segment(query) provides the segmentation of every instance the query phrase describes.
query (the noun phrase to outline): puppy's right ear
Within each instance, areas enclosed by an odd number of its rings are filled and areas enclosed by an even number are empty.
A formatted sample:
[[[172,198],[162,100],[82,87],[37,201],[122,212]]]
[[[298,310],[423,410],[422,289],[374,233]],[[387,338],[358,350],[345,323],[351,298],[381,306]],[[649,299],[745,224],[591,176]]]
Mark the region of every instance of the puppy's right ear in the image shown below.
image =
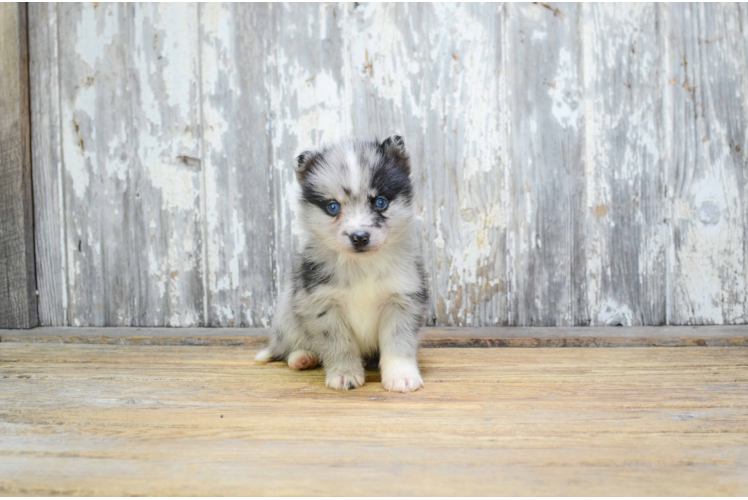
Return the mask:
[[[408,158],[408,154],[402,137],[397,135],[393,135],[384,140],[380,147],[386,154],[400,159],[407,160]]]
[[[388,138],[380,145],[380,149],[385,156],[395,160],[397,165],[408,175],[410,175],[411,170],[408,152],[407,151],[402,136],[395,135]]]
[[[295,158],[295,172],[299,183],[302,184],[311,171],[313,170],[319,157],[319,153],[315,151],[305,151]]]

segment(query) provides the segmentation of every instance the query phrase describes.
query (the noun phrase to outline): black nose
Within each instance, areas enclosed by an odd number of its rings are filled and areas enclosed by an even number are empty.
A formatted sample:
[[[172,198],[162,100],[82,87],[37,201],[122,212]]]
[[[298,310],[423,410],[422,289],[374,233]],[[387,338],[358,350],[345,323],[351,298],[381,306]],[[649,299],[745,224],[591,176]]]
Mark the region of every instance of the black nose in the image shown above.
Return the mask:
[[[369,233],[361,231],[351,234],[350,237],[351,241],[355,249],[358,250],[362,249],[368,245],[370,237]]]

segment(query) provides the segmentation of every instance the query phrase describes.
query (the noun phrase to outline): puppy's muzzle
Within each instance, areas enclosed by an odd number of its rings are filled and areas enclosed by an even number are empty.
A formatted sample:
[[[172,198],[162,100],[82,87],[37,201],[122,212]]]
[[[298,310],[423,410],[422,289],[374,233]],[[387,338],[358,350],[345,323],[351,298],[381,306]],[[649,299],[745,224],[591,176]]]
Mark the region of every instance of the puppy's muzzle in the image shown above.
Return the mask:
[[[351,233],[350,238],[351,242],[355,250],[359,252],[366,250],[367,246],[369,245],[370,237],[369,233],[362,231]]]

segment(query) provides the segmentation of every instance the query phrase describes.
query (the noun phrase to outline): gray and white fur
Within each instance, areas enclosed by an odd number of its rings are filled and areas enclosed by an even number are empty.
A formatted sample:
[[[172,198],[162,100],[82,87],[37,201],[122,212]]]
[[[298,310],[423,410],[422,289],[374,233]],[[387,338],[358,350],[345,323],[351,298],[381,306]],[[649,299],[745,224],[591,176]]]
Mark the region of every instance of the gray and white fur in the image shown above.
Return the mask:
[[[428,298],[424,269],[414,228],[415,215],[410,163],[402,138],[395,135],[380,143],[376,140],[347,139],[314,151],[306,151],[296,158],[296,175],[301,188],[301,225],[306,241],[294,265],[293,276],[281,295],[276,313],[269,347],[257,353],[257,361],[285,360],[292,369],[301,370],[322,364],[326,371],[326,386],[335,389],[352,389],[364,385],[364,365],[378,359],[384,388],[390,391],[404,392],[415,391],[424,386],[417,364],[418,331],[426,314]]]

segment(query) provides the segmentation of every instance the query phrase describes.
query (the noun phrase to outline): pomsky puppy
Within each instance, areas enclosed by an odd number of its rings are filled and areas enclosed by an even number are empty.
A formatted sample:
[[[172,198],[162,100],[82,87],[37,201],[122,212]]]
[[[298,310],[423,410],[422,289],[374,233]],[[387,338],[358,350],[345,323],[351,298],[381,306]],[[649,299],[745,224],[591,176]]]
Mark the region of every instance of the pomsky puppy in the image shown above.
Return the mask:
[[[335,389],[353,389],[364,385],[364,365],[379,362],[383,387],[389,391],[406,392],[415,391],[424,386],[417,364],[418,331],[426,314],[428,298],[424,269],[414,229],[413,189],[409,159],[402,137],[393,136],[380,143],[376,140],[346,139],[316,151],[307,151],[296,157],[296,175],[301,188],[301,226],[306,240],[303,249],[296,259],[291,280],[282,291],[275,317],[270,345],[258,353],[256,361],[286,360],[292,369],[300,370],[314,367],[320,362],[326,370],[326,386]]]

